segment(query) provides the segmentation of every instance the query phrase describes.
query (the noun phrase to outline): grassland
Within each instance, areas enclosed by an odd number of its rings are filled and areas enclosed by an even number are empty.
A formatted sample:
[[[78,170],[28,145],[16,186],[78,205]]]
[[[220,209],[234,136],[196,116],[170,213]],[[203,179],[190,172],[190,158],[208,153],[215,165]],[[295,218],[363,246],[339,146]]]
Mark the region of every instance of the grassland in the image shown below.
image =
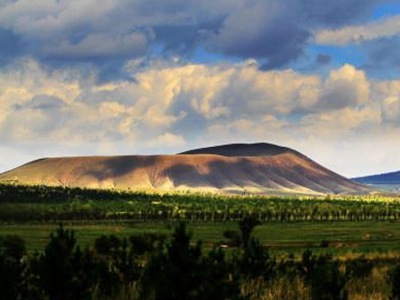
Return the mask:
[[[144,233],[166,234],[170,243],[173,230],[180,221],[184,221],[193,237],[192,246],[200,239],[205,253],[212,251],[214,245],[229,245],[231,241],[226,237],[226,232],[238,230],[238,222],[248,216],[260,222],[252,233],[278,264],[274,266],[274,272],[278,275],[271,281],[252,281],[244,280],[241,284],[242,293],[247,294],[262,293],[249,299],[310,299],[310,283],[298,274],[297,267],[290,262],[294,259],[298,265],[304,263],[301,256],[309,249],[320,258],[327,254],[340,261],[339,268],[342,275],[346,276],[352,261],[356,261],[362,257],[374,262],[372,271],[363,277],[346,277],[350,299],[388,299],[391,285],[388,275],[391,269],[400,262],[400,197],[372,195],[367,197],[342,197],[308,198],[248,196],[233,197],[193,194],[167,195],[147,194],[112,191],[72,189],[56,187],[30,186],[18,186],[7,184],[0,184],[0,236],[18,235],[25,241],[29,259],[36,252],[42,253],[49,240],[50,233],[54,233],[61,221],[66,229],[72,229],[81,248],[93,247],[95,240],[104,235],[114,235],[121,239]],[[229,246],[227,251],[228,257],[238,249],[233,246]],[[118,296],[112,299],[126,299]]]
[[[60,222],[75,230],[80,242],[84,246],[89,244],[101,234],[115,234],[123,237],[142,232],[151,232],[170,233],[172,223],[182,220],[188,222],[195,240],[202,240],[206,245],[210,245],[224,242],[223,232],[236,229],[238,221],[245,216],[256,217],[262,224],[256,228],[255,233],[262,243],[274,251],[298,252],[308,248],[313,248],[318,251],[334,251],[338,253],[353,252],[363,253],[396,251],[400,250],[400,202],[398,197],[386,197],[374,195],[362,198],[354,196],[343,199],[339,197],[317,198],[285,198],[256,196],[238,197],[192,194],[169,195],[145,194],[113,191],[74,189],[56,187],[32,186],[19,186],[8,184],[0,184],[0,235],[16,234],[26,239],[28,248],[32,250],[41,249],[50,234]]]
[[[306,249],[311,249],[316,253],[328,253],[340,256],[355,255],[379,256],[380,257],[400,255],[400,223],[386,222],[326,222],[318,223],[302,222],[300,223],[268,223],[256,227],[254,234],[271,252],[279,256],[291,253],[298,255]],[[103,222],[87,223],[64,221],[65,227],[75,230],[79,244],[84,247],[93,244],[94,240],[102,235],[116,235],[122,238],[143,233],[157,233],[170,234],[173,223],[167,224],[160,222]],[[19,235],[25,240],[29,251],[41,251],[48,240],[50,234],[59,226],[55,223],[40,223],[6,224],[2,223],[0,227],[0,235]],[[193,240],[202,240],[205,247],[210,248],[214,245],[229,242],[223,235],[224,231],[237,229],[237,222],[217,223],[206,222],[204,223],[192,223],[187,226],[193,234]]]
[[[28,249],[33,251],[42,249],[52,231],[57,227],[59,222],[76,231],[79,243],[83,246],[89,245],[100,235],[114,234],[123,237],[145,232],[169,234],[174,223],[182,220],[187,222],[195,240],[202,240],[206,246],[225,243],[224,232],[237,229],[237,222],[245,216],[252,216],[260,221],[261,225],[256,228],[255,233],[262,243],[275,253],[299,253],[310,247],[318,252],[342,254],[354,253],[375,254],[393,253],[400,250],[400,201],[398,197],[391,197],[374,195],[363,197],[292,198],[256,196],[243,196],[233,197],[195,194],[163,195],[101,190],[92,190],[37,186],[18,186],[10,184],[0,184],[0,235],[17,234],[26,240]]]

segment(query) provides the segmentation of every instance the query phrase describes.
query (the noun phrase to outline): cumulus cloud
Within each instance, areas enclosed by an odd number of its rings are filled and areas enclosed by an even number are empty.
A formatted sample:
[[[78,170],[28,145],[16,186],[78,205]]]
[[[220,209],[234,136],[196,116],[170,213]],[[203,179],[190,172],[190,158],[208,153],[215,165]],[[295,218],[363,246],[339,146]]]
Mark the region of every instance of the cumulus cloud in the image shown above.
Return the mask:
[[[54,71],[32,59],[23,59],[15,66],[0,74],[0,139],[10,148],[26,149],[20,157],[30,157],[34,159],[33,155],[102,154],[178,152],[190,147],[233,142],[245,142],[264,141],[290,146],[304,152],[316,160],[348,175],[361,175],[352,173],[351,158],[357,160],[354,155],[358,150],[350,145],[365,146],[368,140],[375,139],[383,146],[395,147],[394,142],[400,133],[399,81],[371,81],[364,72],[350,65],[345,65],[333,71],[325,78],[315,75],[304,75],[291,70],[262,72],[253,61],[235,64],[217,64],[213,65],[191,64],[181,65],[159,64],[149,69],[135,72],[136,81],[122,81],[104,84],[98,84],[96,70],[69,69]],[[366,148],[367,154],[361,156],[359,164],[369,164],[371,169],[388,160],[384,155],[379,161],[373,152]],[[12,150],[2,157],[3,166],[12,156]],[[332,150],[338,151],[338,159],[332,164]],[[370,157],[376,160],[371,167]]]
[[[386,120],[394,122],[399,123],[400,117],[400,98],[398,97],[388,97],[383,100],[383,116]]]
[[[337,70],[333,70],[324,84],[321,94],[319,105],[323,109],[327,108],[334,109],[341,109],[350,106],[354,107],[368,102],[370,90],[369,83],[363,71],[358,70],[352,65],[347,64]]]
[[[375,83],[375,93],[376,93],[375,97],[380,100],[381,106],[381,110],[383,119],[396,127],[400,127],[400,80],[394,80],[392,81],[384,81]]]

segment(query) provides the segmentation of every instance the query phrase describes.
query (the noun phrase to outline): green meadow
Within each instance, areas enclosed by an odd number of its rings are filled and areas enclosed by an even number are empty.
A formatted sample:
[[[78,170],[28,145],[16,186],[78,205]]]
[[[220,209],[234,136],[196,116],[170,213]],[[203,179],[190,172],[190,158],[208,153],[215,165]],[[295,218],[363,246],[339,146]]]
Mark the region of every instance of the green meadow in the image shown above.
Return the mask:
[[[315,198],[305,197],[269,197],[257,195],[247,196],[234,196],[190,194],[165,195],[55,187],[33,186],[20,186],[9,184],[0,184],[0,235],[15,234],[24,238],[30,251],[40,251],[46,243],[51,232],[55,230],[60,222],[75,231],[79,243],[83,246],[89,245],[100,235],[115,235],[122,237],[143,233],[158,233],[169,234],[176,223],[180,221],[186,222],[194,240],[201,240],[207,248],[228,242],[223,233],[237,229],[237,224],[243,217],[250,216],[258,220],[262,224],[256,227],[254,233],[266,247],[277,254],[300,253],[306,249],[312,249],[317,252],[341,255],[349,255],[357,253],[373,255],[395,255],[400,249],[400,198],[379,195],[342,197],[336,196]]]
[[[45,285],[59,274],[71,270],[68,264],[75,264],[77,270],[58,283],[61,297],[69,291],[83,291],[78,282],[84,282],[90,299],[149,299],[145,287],[150,285],[153,292],[162,291],[165,280],[170,280],[167,291],[174,290],[169,287],[193,273],[173,273],[183,252],[199,268],[198,275],[215,276],[218,288],[213,291],[212,281],[204,280],[204,287],[214,298],[220,291],[221,284],[233,289],[228,293],[236,299],[286,299],[389,299],[397,294],[395,289],[400,279],[400,197],[391,195],[309,197],[303,196],[270,197],[258,195],[235,196],[202,194],[149,194],[120,191],[38,186],[22,186],[0,183],[0,273],[7,277],[10,272],[3,268],[15,268],[19,277],[3,287],[9,289],[10,295],[39,299],[51,299],[53,284]],[[189,244],[185,244],[187,239],[182,232],[178,240],[176,229],[184,223],[190,238]],[[13,260],[15,251],[10,249],[20,249],[22,240],[26,251],[22,259]],[[169,264],[173,259],[174,247],[183,251],[176,262]],[[171,274],[162,279],[158,268],[167,268]],[[246,225],[251,223],[251,239],[245,240]],[[338,294],[332,298],[319,298],[318,294],[332,297],[335,288]],[[72,294],[69,299],[87,299]],[[152,271],[152,264],[165,264],[158,267]],[[71,286],[64,286],[64,280],[70,280]],[[147,248],[144,254],[140,250],[145,244]],[[202,288],[196,285],[190,293]],[[75,276],[81,276],[81,281],[74,280]],[[231,297],[221,295],[219,300]],[[60,223],[66,231],[60,230]],[[42,276],[55,273],[49,277]],[[108,291],[105,297],[104,288]]]
[[[306,249],[311,249],[317,253],[326,253],[343,256],[361,254],[373,256],[400,255],[400,222],[323,222],[319,223],[301,222],[294,222],[290,223],[263,223],[255,228],[254,234],[271,252],[279,256],[292,253],[298,255]],[[122,238],[144,233],[160,233],[169,235],[176,224],[159,222],[91,222],[63,221],[64,227],[74,230],[79,244],[83,247],[91,245],[95,239],[102,235],[115,235]],[[17,235],[25,239],[28,251],[41,251],[49,240],[49,235],[57,229],[58,224],[54,223],[36,223],[10,224],[4,223],[0,225],[0,236],[11,235]],[[237,222],[218,223],[204,222],[202,223],[188,223],[188,229],[192,233],[193,241],[201,240],[206,248],[211,248],[215,245],[222,245],[228,242],[224,235],[225,230],[237,230]]]

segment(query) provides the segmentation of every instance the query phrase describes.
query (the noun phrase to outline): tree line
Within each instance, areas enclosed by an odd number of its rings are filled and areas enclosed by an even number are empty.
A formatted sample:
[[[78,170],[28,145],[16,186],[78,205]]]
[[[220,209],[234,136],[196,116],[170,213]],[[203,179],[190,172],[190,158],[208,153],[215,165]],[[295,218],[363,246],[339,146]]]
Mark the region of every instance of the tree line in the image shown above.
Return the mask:
[[[9,222],[33,221],[80,220],[126,220],[149,221],[171,221],[184,220],[190,222],[219,222],[238,221],[246,217],[251,217],[263,222],[293,222],[360,221],[397,221],[400,217],[400,201],[396,199],[386,202],[364,200],[349,198],[345,200],[329,199],[306,199],[251,196],[245,198],[241,197],[234,197],[196,194],[162,195],[108,190],[37,186],[21,186],[2,183],[0,187],[0,221]]]

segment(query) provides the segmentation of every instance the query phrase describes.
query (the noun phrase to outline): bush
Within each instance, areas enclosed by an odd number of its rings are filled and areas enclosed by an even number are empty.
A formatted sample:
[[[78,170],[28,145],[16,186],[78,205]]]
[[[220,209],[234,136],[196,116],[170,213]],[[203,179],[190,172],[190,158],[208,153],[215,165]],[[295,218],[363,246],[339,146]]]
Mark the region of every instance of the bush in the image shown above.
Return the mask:
[[[400,265],[396,265],[389,273],[389,280],[391,288],[389,300],[400,300]]]
[[[311,288],[312,300],[347,300],[347,295],[346,284],[347,280],[346,276],[341,272],[339,268],[340,266],[338,261],[332,260],[332,256],[326,255],[325,256],[321,256],[315,261],[315,265],[311,273]]]

